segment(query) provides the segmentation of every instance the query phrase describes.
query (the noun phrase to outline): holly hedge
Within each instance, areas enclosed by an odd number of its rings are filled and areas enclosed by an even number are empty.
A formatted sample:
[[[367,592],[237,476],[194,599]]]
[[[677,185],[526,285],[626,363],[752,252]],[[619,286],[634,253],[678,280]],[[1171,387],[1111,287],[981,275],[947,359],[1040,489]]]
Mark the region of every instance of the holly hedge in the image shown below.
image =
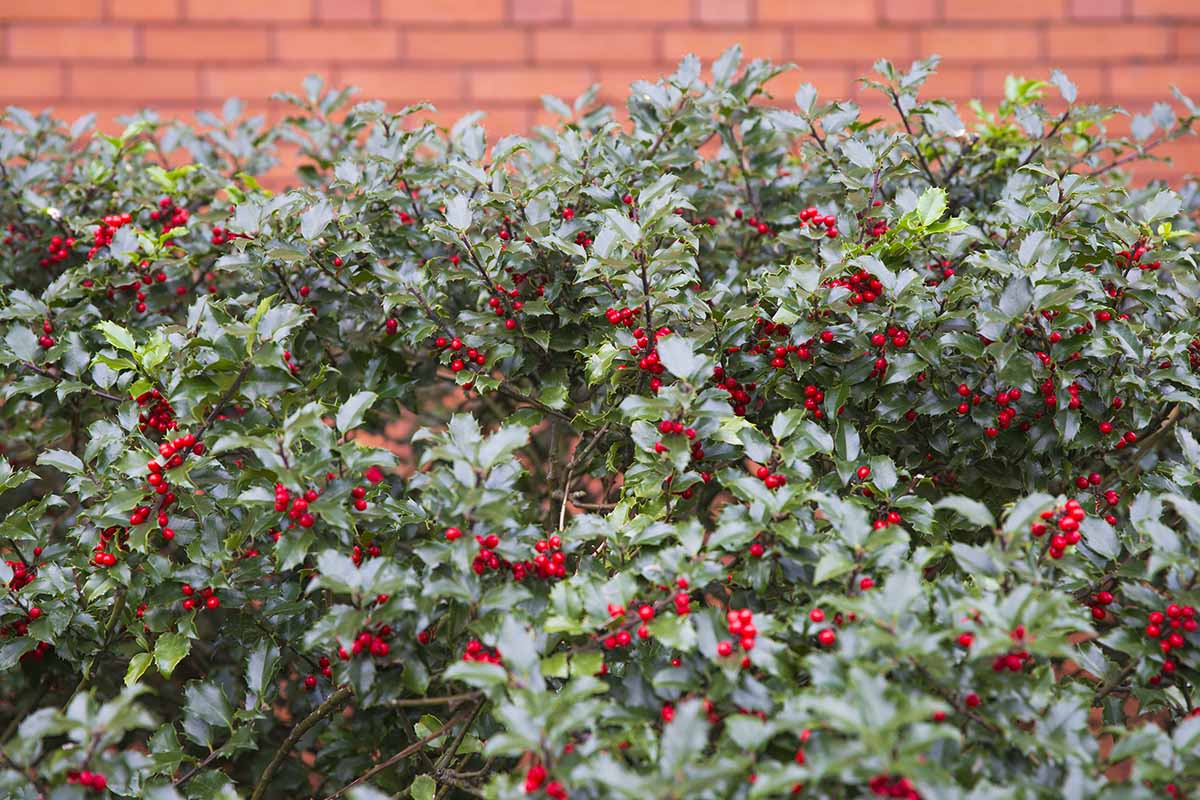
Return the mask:
[[[0,600],[0,793],[9,798],[689,798],[828,797],[1119,798],[1200,796],[1200,443],[1200,279],[1194,236],[1195,187],[1136,186],[1125,170],[1193,129],[1200,113],[1183,94],[1132,119],[1128,138],[1107,132],[1125,111],[1081,102],[1067,76],[1007,80],[1004,101],[960,117],[952,103],[918,96],[937,59],[900,71],[883,61],[865,85],[894,109],[885,121],[803,85],[793,100],[764,102],[780,66],[742,62],[735,47],[703,72],[691,56],[668,79],[635,83],[623,123],[589,91],[573,103],[544,99],[558,124],[489,144],[476,115],[447,130],[309,81],[278,126],[244,116],[236,101],[191,127],[143,113],[118,137],[11,108],[0,125],[0,315],[3,596]],[[302,163],[285,192],[259,184],[282,150]]]

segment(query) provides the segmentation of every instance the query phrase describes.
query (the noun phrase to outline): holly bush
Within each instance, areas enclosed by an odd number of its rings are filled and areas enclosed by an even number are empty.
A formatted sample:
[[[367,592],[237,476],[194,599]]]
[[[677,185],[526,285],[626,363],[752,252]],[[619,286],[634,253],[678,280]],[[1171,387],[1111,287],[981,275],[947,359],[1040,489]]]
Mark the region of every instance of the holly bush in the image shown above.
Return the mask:
[[[395,113],[310,80],[278,126],[244,118],[236,102],[192,127],[142,114],[118,137],[10,108],[0,132],[2,255],[3,576],[0,778],[6,798],[372,798],[1145,797],[1199,795],[1200,565],[1200,276],[1194,244],[1195,189],[1134,185],[1125,169],[1191,131],[1199,112],[1184,95],[1133,118],[1128,138],[1107,132],[1122,111],[1079,101],[1069,78],[1008,79],[1003,102],[960,115],[951,103],[919,96],[935,58],[901,71],[882,61],[865,85],[895,109],[885,121],[803,85],[793,100],[765,102],[777,65],[742,61],[735,47],[703,72],[691,56],[668,79],[634,84],[623,123],[589,91],[572,104],[545,98],[558,124],[489,144],[477,115],[440,130],[416,106]],[[259,183],[280,152],[301,164],[284,192]]]

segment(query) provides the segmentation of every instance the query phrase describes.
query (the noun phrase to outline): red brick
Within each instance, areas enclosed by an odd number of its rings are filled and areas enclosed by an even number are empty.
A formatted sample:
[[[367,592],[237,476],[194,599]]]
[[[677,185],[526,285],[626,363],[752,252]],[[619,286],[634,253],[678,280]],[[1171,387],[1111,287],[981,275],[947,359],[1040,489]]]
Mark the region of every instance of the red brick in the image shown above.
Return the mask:
[[[697,0],[695,18],[699,22],[703,24],[742,24],[749,23],[752,18],[752,6],[750,0]]]
[[[951,65],[941,65],[935,74],[931,76],[923,87],[920,96],[926,98],[940,97],[973,98],[981,95],[981,86],[979,78],[980,70],[974,66],[958,67]],[[960,116],[964,110],[960,109]]]
[[[1176,28],[1176,44],[1177,52],[1180,56],[1187,57],[1195,57],[1200,56],[1200,27],[1189,26]]]
[[[1127,65],[1112,70],[1110,80],[1113,99],[1119,102],[1126,98],[1162,100],[1169,99],[1169,85],[1176,85],[1186,94],[1193,98],[1200,97],[1200,63],[1193,62],[1151,66],[1145,65]],[[1143,110],[1135,107],[1129,110]]]
[[[392,61],[398,56],[400,36],[397,31],[383,26],[374,25],[342,26],[322,25],[318,27],[294,28],[278,28],[274,37],[276,59],[286,62],[311,62],[315,56],[327,61]]]
[[[1048,54],[1051,61],[1070,60],[1108,61],[1116,58],[1160,59],[1166,56],[1170,47],[1169,27],[1147,23],[1114,25],[1077,23],[1064,26],[1051,26],[1048,30]]]
[[[1001,61],[1011,63],[1015,61],[1036,59],[1039,52],[1039,31],[1032,28],[1015,28],[991,26],[975,27],[951,27],[921,30],[918,39],[918,51],[924,54],[939,54],[947,61],[970,62],[988,62]]]
[[[151,70],[141,66],[68,66],[69,88],[72,96],[99,99],[111,99],[129,103],[131,109],[144,105],[147,101],[178,100],[194,101],[199,95],[199,74],[196,68],[176,66],[161,66]]]
[[[318,21],[363,21],[376,19],[377,0],[316,0],[315,15]]]
[[[488,133],[488,142],[493,143],[505,135],[525,132],[529,129],[534,107],[528,103],[501,105],[449,103],[439,105],[436,111],[414,114],[415,120],[429,120],[444,126],[449,127],[466,115],[478,110],[484,111],[486,115],[480,123]]]
[[[313,65],[291,67],[269,66],[247,69],[243,67],[221,66],[205,68],[202,78],[202,96],[218,100],[230,97],[237,97],[250,101],[263,101],[276,92],[302,93],[303,80],[310,74],[328,74],[328,69],[320,65]]]
[[[1189,19],[1200,19],[1200,4],[1193,0],[1132,0],[1132,12],[1134,16],[1141,17],[1145,16],[1166,17]]]
[[[133,58],[135,51],[134,30],[129,26],[118,26],[15,24],[9,30],[9,57],[14,59],[127,60]]]
[[[651,22],[675,22],[687,19],[690,9],[689,0],[573,0],[573,19],[582,22],[638,23]],[[613,42],[614,47],[620,46],[618,41]]]
[[[381,0],[381,13],[384,18],[408,22],[475,23],[497,22],[502,20],[504,15],[504,0]]]
[[[1068,14],[1074,19],[1119,19],[1127,14],[1130,4],[1129,0],[1068,0]]]
[[[192,20],[218,20],[239,21],[244,20],[267,21],[304,21],[311,18],[312,3],[302,0],[185,0],[185,18]]]
[[[1029,21],[1064,18],[1066,11],[1065,6],[1066,0],[944,0],[945,17],[950,20],[967,20],[990,21],[994,20]]]
[[[883,9],[883,18],[888,21],[903,22],[927,22],[940,19],[941,15],[939,0],[884,0]]]
[[[478,68],[470,71],[468,77],[468,96],[473,99],[487,101],[538,101],[542,95],[549,94],[569,99],[581,94],[593,81],[590,70],[576,68],[560,69],[502,68],[494,69]]]
[[[600,67],[595,82],[600,84],[599,96],[601,100],[612,103],[622,108],[630,92],[630,87],[633,82],[640,80],[656,80],[666,69],[658,66],[643,65],[639,66]]]
[[[463,100],[465,85],[461,70],[448,68],[354,67],[345,67],[338,71],[339,84],[356,86],[361,89],[360,98],[398,100],[408,103],[426,101]]]
[[[103,0],[3,0],[0,10],[0,20],[12,21],[39,20],[95,20],[101,18]]]
[[[735,43],[741,44],[744,59],[766,58],[778,61],[785,57],[786,43],[783,31],[767,29],[732,30],[725,28],[718,30],[695,29],[669,30],[663,34],[662,56],[672,64],[686,54],[693,53],[706,61],[714,59]]]
[[[233,26],[220,27],[190,25],[178,27],[149,27],[143,31],[143,55],[149,61],[246,62],[256,62],[266,60],[270,53],[268,31],[244,26]]]
[[[403,52],[405,59],[421,65],[427,62],[470,63],[516,63],[525,61],[530,53],[527,32],[507,28],[490,30],[472,30],[468,29],[431,31],[409,31],[404,34]]]
[[[799,63],[811,61],[822,62],[843,62],[858,65],[860,69],[869,69],[876,59],[883,58],[904,64],[916,57],[915,36],[910,31],[893,29],[853,28],[855,29],[819,31],[805,30],[793,33],[791,43],[790,58]]]
[[[17,66],[0,64],[0,95],[4,102],[33,98],[56,98],[64,93],[63,70],[57,66]]]
[[[757,16],[760,21],[776,23],[797,23],[806,27],[823,22],[873,22],[876,18],[876,0],[838,0],[834,2],[810,2],[806,0],[757,0]]]
[[[511,0],[511,15],[513,20],[520,23],[543,22],[562,22],[569,18],[568,0]]]
[[[649,64],[657,60],[658,50],[654,33],[647,30],[590,27],[585,29],[545,29],[534,31],[532,40],[534,61],[544,63],[569,63],[600,64],[633,63]],[[619,38],[621,47],[613,47],[613,41]]]
[[[120,20],[177,21],[180,16],[180,8],[177,0],[171,0],[167,3],[162,0],[117,0],[108,4],[108,15],[111,19]]]
[[[849,94],[851,85],[851,71],[842,67],[815,67],[801,66],[796,69],[787,70],[769,81],[766,86],[767,91],[783,107],[794,107],[795,94],[801,85],[811,84],[818,89],[818,100],[844,99]]]

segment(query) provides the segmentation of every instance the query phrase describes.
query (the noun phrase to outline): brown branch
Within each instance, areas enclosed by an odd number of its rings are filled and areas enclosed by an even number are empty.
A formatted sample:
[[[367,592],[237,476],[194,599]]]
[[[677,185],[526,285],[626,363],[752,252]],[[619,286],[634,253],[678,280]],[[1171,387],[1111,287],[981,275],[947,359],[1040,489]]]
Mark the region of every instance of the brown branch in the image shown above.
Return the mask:
[[[458,722],[465,718],[466,714],[459,714],[452,718],[435,731],[418,740],[382,762],[374,766],[332,794],[327,796],[324,800],[335,800],[351,789],[372,778],[376,775],[417,752],[430,742],[440,737],[450,728]],[[256,796],[250,800],[260,800]]]
[[[343,705],[352,695],[352,689],[348,684],[336,690],[321,705],[295,726],[276,752],[274,757],[260,777],[251,796],[251,800],[262,800],[269,786],[271,779],[299,739],[308,731]]]

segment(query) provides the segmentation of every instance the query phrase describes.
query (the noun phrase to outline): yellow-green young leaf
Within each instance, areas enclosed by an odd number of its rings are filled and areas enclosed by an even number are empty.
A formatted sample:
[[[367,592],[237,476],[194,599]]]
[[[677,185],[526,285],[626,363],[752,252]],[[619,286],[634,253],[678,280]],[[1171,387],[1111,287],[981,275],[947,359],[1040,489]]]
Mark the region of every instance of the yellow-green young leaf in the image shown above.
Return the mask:
[[[160,673],[165,677],[170,677],[177,664],[190,652],[190,639],[180,634],[168,632],[160,636],[155,644],[154,658]]]
[[[945,212],[947,207],[947,199],[946,190],[939,188],[929,188],[921,196],[918,201],[916,210],[918,214],[921,225],[925,227],[931,226],[939,220]]]
[[[583,651],[572,655],[570,661],[570,672],[572,677],[593,676],[600,671],[603,664],[603,653],[599,651]]]
[[[542,674],[546,677],[566,678],[568,675],[568,655],[566,651],[561,651],[543,659],[541,663],[541,668]]]
[[[137,349],[136,342],[133,336],[127,329],[108,320],[104,320],[94,325],[111,345],[121,350],[137,355]]]
[[[152,654],[148,653],[138,653],[131,659],[126,671],[124,683],[127,688],[138,682],[144,673],[153,662],[154,658]]]
[[[410,794],[413,800],[433,800],[434,795],[436,788],[436,783],[433,778],[427,775],[421,775],[414,780],[410,788]]]

